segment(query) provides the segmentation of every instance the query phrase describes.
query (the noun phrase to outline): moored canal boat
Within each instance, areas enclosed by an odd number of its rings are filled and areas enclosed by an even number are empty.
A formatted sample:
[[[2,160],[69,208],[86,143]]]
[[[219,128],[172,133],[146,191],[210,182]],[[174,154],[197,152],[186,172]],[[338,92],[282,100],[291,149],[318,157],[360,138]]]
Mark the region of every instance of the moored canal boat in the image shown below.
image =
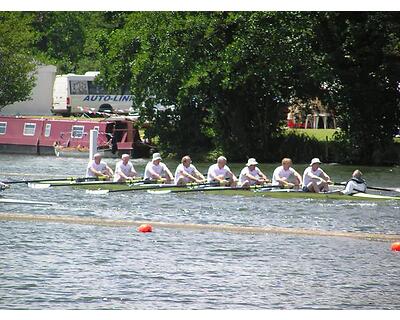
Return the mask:
[[[139,131],[135,126],[135,121],[128,117],[100,118],[89,119],[71,118],[39,117],[17,116],[0,116],[0,152],[9,153],[35,154],[44,155],[55,155],[55,148],[68,150],[88,150],[89,146],[89,137],[90,130],[98,130],[98,136],[97,142],[98,150],[106,152],[117,157],[124,153],[130,154],[134,158],[149,157],[153,147],[145,143],[140,138]]]

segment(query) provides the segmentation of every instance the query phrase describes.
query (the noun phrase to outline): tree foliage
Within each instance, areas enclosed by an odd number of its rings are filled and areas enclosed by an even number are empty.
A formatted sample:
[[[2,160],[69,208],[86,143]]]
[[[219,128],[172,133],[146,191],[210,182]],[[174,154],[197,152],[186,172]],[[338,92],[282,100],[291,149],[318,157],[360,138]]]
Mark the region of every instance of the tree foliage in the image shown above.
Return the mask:
[[[0,44],[0,64],[1,78],[0,105],[23,99],[31,87],[31,61],[56,64],[59,73],[100,70],[102,85],[115,92],[131,92],[135,98],[134,106],[141,110],[142,121],[147,125],[146,136],[158,138],[160,148],[165,152],[179,156],[184,153],[205,152],[212,150],[223,152],[233,160],[244,160],[248,157],[256,157],[262,160],[277,160],[282,154],[282,133],[286,108],[295,101],[305,101],[318,97],[336,116],[342,131],[339,137],[349,161],[361,163],[381,162],[391,147],[393,130],[399,123],[400,36],[399,13],[395,12],[37,12],[25,13],[1,13],[0,18],[0,34],[4,40]],[[154,106],[171,106],[162,112]]]
[[[157,134],[163,147],[168,151],[178,153],[183,150],[187,152],[197,150],[201,145],[209,148],[210,143],[232,157],[243,158],[253,155],[266,159],[271,154],[272,140],[279,135],[284,109],[293,97],[314,95],[318,90],[318,83],[315,79],[321,66],[313,57],[311,32],[314,21],[307,15],[296,13],[237,13],[215,12],[211,13],[151,13],[130,15],[125,26],[108,37],[108,44],[103,50],[104,76],[113,85],[130,78],[132,90],[136,97],[137,106],[145,105],[144,114],[153,124],[150,134]],[[173,110],[163,113],[156,112],[153,107],[157,103],[174,106]]]
[[[320,22],[316,29],[317,36],[321,48],[326,55],[326,60],[332,68],[332,73],[335,75],[338,89],[333,98],[336,105],[336,110],[342,130],[341,142],[348,146],[347,153],[350,161],[359,163],[384,162],[386,150],[391,146],[396,126],[400,123],[399,91],[400,67],[400,25],[399,14],[395,12],[350,12],[346,13],[326,13],[320,16]]]
[[[34,34],[28,26],[30,21],[29,17],[20,13],[3,13],[0,13],[0,105],[0,109],[9,104],[16,102],[25,100],[29,97],[34,84],[34,71],[35,67],[30,48]]]

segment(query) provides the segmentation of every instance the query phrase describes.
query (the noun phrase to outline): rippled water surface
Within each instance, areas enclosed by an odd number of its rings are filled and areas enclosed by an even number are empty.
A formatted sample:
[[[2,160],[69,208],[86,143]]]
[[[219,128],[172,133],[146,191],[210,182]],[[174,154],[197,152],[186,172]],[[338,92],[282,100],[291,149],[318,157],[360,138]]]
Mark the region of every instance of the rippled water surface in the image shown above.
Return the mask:
[[[22,222],[13,221],[0,221],[0,244],[1,248],[0,271],[0,309],[398,309],[400,305],[398,268],[400,260],[400,254],[390,250],[390,242],[323,236],[302,236],[287,234],[257,234],[234,232],[218,232],[190,229],[155,228],[154,232],[145,234],[137,232],[135,227],[113,227],[41,221]],[[389,234],[400,234],[399,216],[400,212],[399,202],[367,202],[328,200],[249,198],[241,196],[223,196],[196,193],[156,195],[143,192],[119,193],[97,196],[66,187],[38,190],[29,188],[25,185],[13,185],[12,189],[2,192],[3,197],[20,199],[56,202],[54,206],[44,206],[0,204],[1,215],[12,213],[76,217],[91,217],[95,219],[140,220],[195,224],[213,224],[243,226],[257,226]],[[0,179],[30,179],[65,176],[83,176],[87,159],[66,159],[51,157],[0,155]],[[371,186],[400,187],[400,167],[362,168]],[[325,165],[324,169],[337,181],[345,181],[355,168],[335,165]],[[134,160],[135,168],[142,174],[146,161]],[[276,164],[260,166],[270,176]],[[242,165],[234,164],[230,167],[239,172]],[[206,172],[207,164],[198,164],[201,170]],[[170,168],[174,171],[177,164],[170,162]],[[115,160],[107,159],[108,164],[114,166]],[[302,171],[306,165],[298,165],[297,170]]]

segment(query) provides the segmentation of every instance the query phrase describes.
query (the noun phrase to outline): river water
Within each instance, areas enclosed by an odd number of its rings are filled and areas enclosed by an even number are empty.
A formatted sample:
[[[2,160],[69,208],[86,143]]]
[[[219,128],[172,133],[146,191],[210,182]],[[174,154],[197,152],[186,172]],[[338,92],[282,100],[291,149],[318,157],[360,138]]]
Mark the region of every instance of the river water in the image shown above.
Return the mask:
[[[400,309],[400,303],[398,267],[400,262],[400,252],[390,251],[391,242],[326,236],[271,233],[223,232],[191,229],[157,228],[151,233],[138,233],[135,227],[117,227],[44,221],[0,221],[0,309],[259,309]],[[205,224],[237,226],[278,227],[327,231],[343,231],[380,234],[400,234],[400,202],[368,202],[328,200],[248,198],[241,196],[223,196],[196,193],[157,195],[146,193],[118,193],[96,196],[66,187],[39,190],[16,184],[1,194],[8,198],[56,202],[53,206],[0,204],[0,214],[67,216],[81,218],[152,221],[188,224]],[[62,158],[0,154],[0,179],[33,179],[66,176],[84,176],[87,159]],[[400,187],[400,167],[366,167],[362,169],[371,186]],[[322,166],[335,181],[346,181],[355,167],[327,164]],[[269,177],[278,163],[259,166]],[[146,160],[134,160],[135,169],[142,175]],[[199,164],[198,168],[205,173],[209,164]],[[239,172],[242,164],[231,164],[234,171]],[[294,166],[302,173],[306,164]],[[178,163],[167,162],[172,171]],[[108,164],[114,166],[115,160],[107,159]]]

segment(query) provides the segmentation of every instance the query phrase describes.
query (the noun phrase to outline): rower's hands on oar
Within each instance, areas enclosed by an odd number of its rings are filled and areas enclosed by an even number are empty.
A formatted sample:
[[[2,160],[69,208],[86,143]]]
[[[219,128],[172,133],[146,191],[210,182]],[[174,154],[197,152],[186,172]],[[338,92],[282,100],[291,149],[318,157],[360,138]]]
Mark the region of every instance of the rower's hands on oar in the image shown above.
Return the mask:
[[[282,183],[283,188],[286,189],[293,189],[295,185],[294,183],[289,182],[285,180],[283,180]]]
[[[271,182],[272,181],[267,178],[266,179],[262,178],[259,178],[258,180],[257,178],[257,183],[263,185],[261,184],[266,184]]]

